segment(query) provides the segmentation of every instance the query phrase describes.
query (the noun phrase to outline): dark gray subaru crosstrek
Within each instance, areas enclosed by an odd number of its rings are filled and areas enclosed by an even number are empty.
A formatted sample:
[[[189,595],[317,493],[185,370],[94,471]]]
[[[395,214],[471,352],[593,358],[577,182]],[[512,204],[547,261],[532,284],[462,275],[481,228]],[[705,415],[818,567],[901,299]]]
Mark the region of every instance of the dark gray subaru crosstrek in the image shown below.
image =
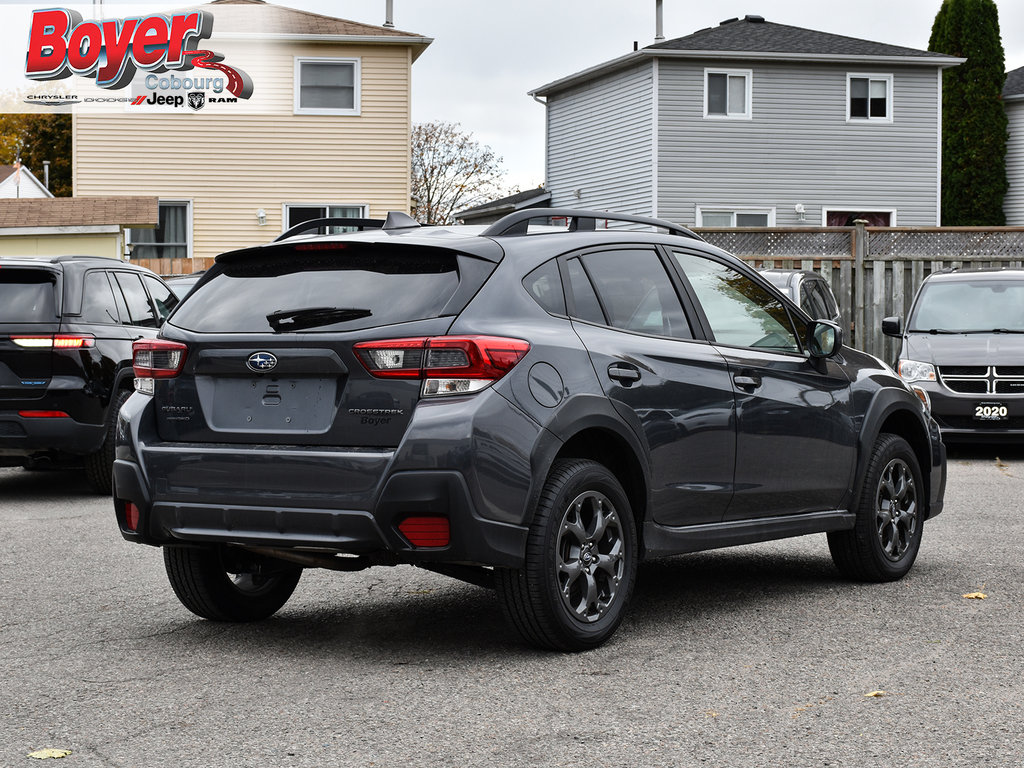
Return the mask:
[[[909,571],[919,551],[924,521],[941,512],[945,480],[945,450],[925,406],[885,364],[843,345],[839,327],[810,318],[743,263],[669,222],[606,213],[550,209],[517,212],[486,228],[422,228],[400,213],[381,221],[317,221],[299,227],[351,226],[363,231],[328,235],[292,230],[268,245],[223,254],[162,328],[160,338],[135,344],[136,393],[121,410],[114,475],[116,520],[126,540],[163,547],[167,575],[182,604],[201,617],[225,621],[261,620],[285,604],[306,566],[343,570],[406,562],[495,588],[507,619],[529,643],[556,649],[587,649],[607,640],[623,618],[642,559],[826,531],[834,562],[848,577],[870,581],[897,580]],[[530,219],[568,218],[569,230],[531,229]],[[622,224],[640,224],[666,232],[628,230]]]

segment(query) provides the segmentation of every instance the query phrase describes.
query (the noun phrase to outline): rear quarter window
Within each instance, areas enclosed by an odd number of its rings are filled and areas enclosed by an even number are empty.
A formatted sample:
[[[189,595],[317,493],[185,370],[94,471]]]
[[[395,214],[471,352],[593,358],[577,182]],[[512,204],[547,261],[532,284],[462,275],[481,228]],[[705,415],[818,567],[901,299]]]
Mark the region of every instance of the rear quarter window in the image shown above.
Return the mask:
[[[181,303],[170,322],[179,327],[198,332],[223,333],[263,333],[348,331],[437,317],[460,286],[458,254],[439,250],[358,247],[307,253],[287,252],[247,258],[225,263],[222,270],[191,293],[187,302]]]
[[[56,275],[48,270],[40,269],[22,269],[3,267],[0,271],[0,322],[51,322],[57,319],[55,295]]]

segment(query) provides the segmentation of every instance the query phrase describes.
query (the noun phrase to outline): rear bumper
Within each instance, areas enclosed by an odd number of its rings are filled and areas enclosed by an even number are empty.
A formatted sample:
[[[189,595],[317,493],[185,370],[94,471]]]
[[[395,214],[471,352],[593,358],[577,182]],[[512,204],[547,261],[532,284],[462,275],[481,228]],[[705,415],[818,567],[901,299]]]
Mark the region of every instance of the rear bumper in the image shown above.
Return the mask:
[[[288,499],[258,505],[218,504],[181,501],[152,501],[139,464],[119,458],[114,465],[114,506],[119,527],[125,540],[154,545],[216,543],[316,550],[361,555],[387,553],[404,562],[445,562],[510,567],[522,565],[528,528],[481,518],[474,510],[465,480],[459,472],[437,470],[398,473],[391,476],[370,510],[289,506]],[[414,547],[397,529],[406,516],[439,515],[449,519],[451,538],[447,547]],[[139,508],[139,521],[135,531],[128,528],[125,510],[128,501]]]
[[[105,437],[106,429],[104,425],[84,424],[69,417],[45,418],[19,416],[17,411],[0,410],[0,456],[26,457],[51,452],[85,455],[99,449]],[[39,410],[48,406],[35,405]]]

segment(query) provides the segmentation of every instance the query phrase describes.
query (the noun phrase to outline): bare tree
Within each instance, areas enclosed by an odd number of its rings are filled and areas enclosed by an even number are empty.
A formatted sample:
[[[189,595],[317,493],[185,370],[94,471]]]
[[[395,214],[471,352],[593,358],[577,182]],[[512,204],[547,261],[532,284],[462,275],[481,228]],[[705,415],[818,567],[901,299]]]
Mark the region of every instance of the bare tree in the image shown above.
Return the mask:
[[[458,123],[430,122],[414,125],[412,132],[412,181],[413,215],[420,222],[426,224],[447,224],[452,222],[454,212],[483,203],[501,195],[500,188],[504,173],[501,158],[496,156],[491,148],[476,141],[471,134],[462,131]]]

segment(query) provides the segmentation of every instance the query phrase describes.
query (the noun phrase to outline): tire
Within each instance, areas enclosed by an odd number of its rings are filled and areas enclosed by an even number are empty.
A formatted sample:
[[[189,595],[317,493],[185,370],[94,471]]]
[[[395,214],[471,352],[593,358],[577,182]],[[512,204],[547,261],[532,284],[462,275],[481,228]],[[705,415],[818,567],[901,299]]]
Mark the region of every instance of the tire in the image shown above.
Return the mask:
[[[230,622],[250,622],[265,619],[280,609],[291,596],[301,576],[302,568],[288,564],[268,565],[271,561],[261,561],[262,573],[240,573],[238,566],[226,565],[224,548],[205,548],[163,547],[165,567],[170,584],[181,603],[194,614],[208,620]]]
[[[922,538],[925,489],[917,457],[908,443],[900,436],[884,433],[877,438],[860,485],[856,508],[856,521],[854,529],[828,533],[828,543],[832,558],[841,573],[851,579],[870,582],[885,582],[898,580],[908,573],[917,557]]]
[[[504,615],[525,641],[540,648],[567,651],[589,650],[605,642],[621,623],[635,583],[637,564],[637,538],[632,511],[625,493],[615,476],[602,465],[590,460],[564,460],[555,463],[543,489],[528,536],[523,569],[496,569],[496,588]]]
[[[108,495],[112,493],[112,470],[115,454],[116,431],[118,416],[121,407],[133,393],[129,390],[119,390],[113,396],[108,414],[106,430],[104,441],[99,450],[84,457],[84,465],[88,482],[97,493]]]

